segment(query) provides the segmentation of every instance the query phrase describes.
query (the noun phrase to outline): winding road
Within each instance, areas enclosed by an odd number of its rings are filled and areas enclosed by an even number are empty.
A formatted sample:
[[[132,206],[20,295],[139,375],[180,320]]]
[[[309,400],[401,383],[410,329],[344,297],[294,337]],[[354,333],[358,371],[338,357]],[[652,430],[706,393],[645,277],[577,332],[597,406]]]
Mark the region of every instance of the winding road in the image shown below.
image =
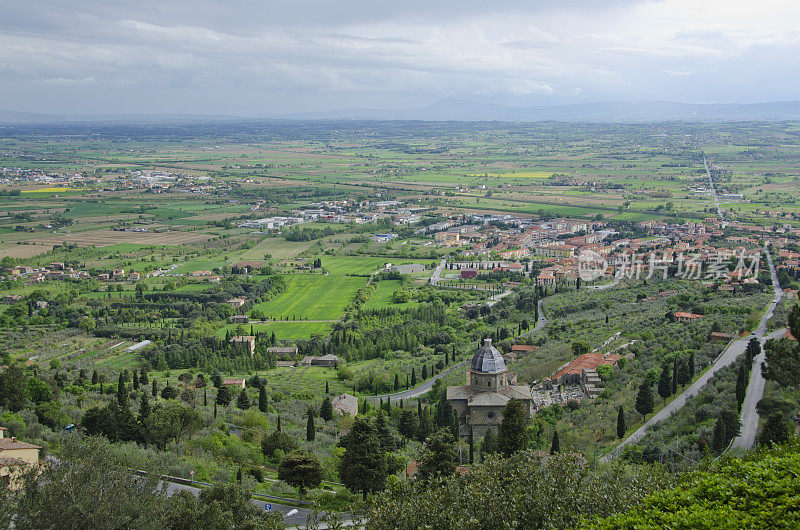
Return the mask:
[[[765,380],[762,374],[762,364],[765,358],[764,343],[768,338],[778,338],[783,334],[783,330],[776,331],[768,337],[763,337],[765,321],[763,320],[756,333],[762,346],[761,352],[755,359],[741,413],[741,420],[742,426],[739,434],[733,441],[731,447],[749,449],[754,445],[759,421],[759,416],[756,410],[756,406],[763,396]],[[768,312],[769,317],[783,294],[768,247],[764,246],[773,284],[775,299]]]
[[[421,396],[430,391],[435,381],[447,375],[457,368],[464,364],[469,360],[465,359],[446,369],[416,387],[407,390],[389,394],[370,396],[366,396],[366,399],[371,402],[379,401],[381,399],[391,398],[391,401],[412,399]]]
[[[778,286],[775,290],[775,296],[760,322],[754,333],[733,341],[723,351],[706,371],[671,402],[654,415],[638,429],[618,445],[608,454],[601,458],[601,461],[607,461],[617,456],[625,446],[637,443],[643,439],[648,429],[666,419],[685,405],[689,398],[698,394],[718,370],[730,365],[745,351],[747,344],[752,337],[756,337],[762,342],[768,338],[779,336],[780,331],[774,332],[768,337],[764,337],[767,322],[771,317],[776,306],[782,297],[782,292]],[[754,418],[748,415],[748,426],[742,429],[743,433],[752,431],[753,439],[758,420],[756,413]],[[767,260],[773,276],[775,273],[771,258],[768,253]],[[751,402],[754,411],[756,400],[754,392]],[[751,385],[754,384],[751,378]],[[761,390],[763,394],[763,384]]]

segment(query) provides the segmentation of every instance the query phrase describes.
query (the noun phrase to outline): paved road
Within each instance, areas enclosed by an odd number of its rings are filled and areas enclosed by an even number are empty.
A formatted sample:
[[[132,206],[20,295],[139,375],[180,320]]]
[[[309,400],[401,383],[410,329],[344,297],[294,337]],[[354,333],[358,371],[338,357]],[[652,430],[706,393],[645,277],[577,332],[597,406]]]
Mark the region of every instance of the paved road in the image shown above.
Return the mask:
[[[511,294],[512,294],[512,290],[508,290],[491,297],[487,303],[487,307],[488,305],[490,307],[494,305],[502,299]]]
[[[414,388],[407,390],[391,394],[387,394],[372,396],[367,396],[366,399],[372,402],[376,402],[382,399],[390,398],[393,402],[395,401],[411,399],[421,396],[430,391],[433,385],[436,380],[447,375],[454,370],[460,367],[467,362],[467,360],[463,360],[448,368]]]
[[[759,421],[759,416],[756,410],[756,405],[763,396],[765,381],[762,374],[761,366],[765,358],[763,346],[767,338],[777,338],[783,335],[783,330],[776,331],[768,337],[763,336],[764,330],[763,326],[767,320],[763,320],[757,332],[762,348],[761,353],[755,359],[741,413],[741,419],[742,427],[739,435],[734,439],[731,447],[750,449],[754,444]],[[766,246],[767,260],[771,274],[775,298],[767,313],[770,317],[776,305],[783,295],[769,250]]]
[[[546,319],[543,312],[542,300],[538,300],[538,318],[537,322],[534,327],[529,330],[521,335],[519,336],[524,337],[533,333],[537,331],[546,325]]]
[[[715,187],[706,159],[704,155],[704,165],[707,176],[709,183],[710,188],[712,192],[712,199],[715,205],[718,214],[720,219],[724,219],[724,215],[722,212]]]
[[[756,330],[753,334],[731,342],[725,350],[721,353],[708,370],[680,394],[670,403],[653,416],[643,425],[600,460],[607,461],[617,456],[625,446],[637,443],[645,436],[647,430],[654,425],[666,419],[676,411],[683,407],[690,397],[697,395],[700,391],[717,371],[732,364],[745,350],[748,342],[754,335],[761,340],[766,324],[782,295],[777,293]]]
[[[431,285],[436,286],[440,279],[446,263],[446,258],[443,258],[437,267],[434,271],[430,279]]]
[[[290,506],[274,503],[276,502],[257,500],[253,499],[251,502],[261,510],[265,510],[265,503],[270,504],[272,511],[277,511],[283,514],[285,523],[292,526],[302,525],[306,524],[307,519],[312,512],[308,509],[304,508],[297,508]],[[197,497],[201,489],[187,485],[170,482],[166,482],[166,490],[168,495],[183,491],[188,491]],[[286,514],[294,509],[298,512],[286,518]]]

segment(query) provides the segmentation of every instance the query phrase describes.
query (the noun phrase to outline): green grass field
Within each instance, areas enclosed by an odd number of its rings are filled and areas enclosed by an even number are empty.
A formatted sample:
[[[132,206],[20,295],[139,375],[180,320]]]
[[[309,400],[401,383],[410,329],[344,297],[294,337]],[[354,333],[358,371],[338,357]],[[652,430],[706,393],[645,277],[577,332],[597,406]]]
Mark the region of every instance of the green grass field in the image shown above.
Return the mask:
[[[326,276],[314,274],[285,275],[287,286],[286,290],[273,298],[256,306],[268,317],[295,317],[313,320],[321,320],[338,319],[352,299],[357,290],[367,282],[364,278],[343,276],[330,274]]]
[[[396,304],[392,302],[392,295],[394,291],[401,287],[402,283],[400,280],[381,280],[377,285],[372,296],[362,307],[364,309],[377,309],[385,307],[390,307],[402,309],[418,306],[418,302],[408,302]]]
[[[331,329],[331,323],[323,322],[301,322],[287,321],[285,322],[272,322],[256,324],[252,325],[254,331],[261,332],[275,333],[276,339],[281,340],[293,340],[309,338],[313,335],[327,335]],[[219,337],[225,337],[226,331],[233,333],[238,325],[228,325],[217,330],[216,335]],[[251,324],[243,325],[247,333],[249,333]]]

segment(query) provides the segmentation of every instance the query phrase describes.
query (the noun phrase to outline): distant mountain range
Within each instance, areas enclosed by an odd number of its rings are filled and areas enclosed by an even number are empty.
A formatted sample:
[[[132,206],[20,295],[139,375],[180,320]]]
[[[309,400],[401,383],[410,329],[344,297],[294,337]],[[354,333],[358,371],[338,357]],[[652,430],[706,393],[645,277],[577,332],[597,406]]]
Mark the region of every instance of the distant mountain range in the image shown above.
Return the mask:
[[[0,124],[129,123],[177,124],[242,121],[256,121],[266,119],[299,120],[394,120],[534,122],[538,121],[639,123],[644,122],[684,121],[689,122],[716,121],[785,121],[800,120],[800,101],[789,101],[747,104],[719,103],[698,104],[663,101],[625,102],[604,102],[534,107],[514,107],[455,99],[443,99],[427,107],[402,110],[370,109],[349,109],[276,115],[263,118],[211,115],[172,114],[158,115],[52,115],[0,110]]]
[[[358,119],[456,121],[495,121],[518,122],[553,121],[576,122],[652,122],[675,121],[741,121],[756,120],[771,121],[800,120],[800,101],[774,102],[750,104],[694,104],[663,101],[625,102],[604,102],[564,105],[531,107],[514,107],[453,99],[443,99],[427,107],[416,109],[396,111],[360,109],[288,114],[280,117],[296,119]]]

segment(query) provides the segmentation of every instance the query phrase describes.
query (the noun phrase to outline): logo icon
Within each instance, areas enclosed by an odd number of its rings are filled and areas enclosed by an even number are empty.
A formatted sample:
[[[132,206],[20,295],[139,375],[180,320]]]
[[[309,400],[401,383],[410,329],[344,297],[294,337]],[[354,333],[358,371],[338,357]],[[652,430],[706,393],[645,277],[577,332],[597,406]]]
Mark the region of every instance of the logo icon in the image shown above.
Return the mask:
[[[607,260],[601,255],[595,251],[590,249],[582,249],[578,256],[578,274],[582,281],[589,282],[593,281],[603,276],[608,266]]]

